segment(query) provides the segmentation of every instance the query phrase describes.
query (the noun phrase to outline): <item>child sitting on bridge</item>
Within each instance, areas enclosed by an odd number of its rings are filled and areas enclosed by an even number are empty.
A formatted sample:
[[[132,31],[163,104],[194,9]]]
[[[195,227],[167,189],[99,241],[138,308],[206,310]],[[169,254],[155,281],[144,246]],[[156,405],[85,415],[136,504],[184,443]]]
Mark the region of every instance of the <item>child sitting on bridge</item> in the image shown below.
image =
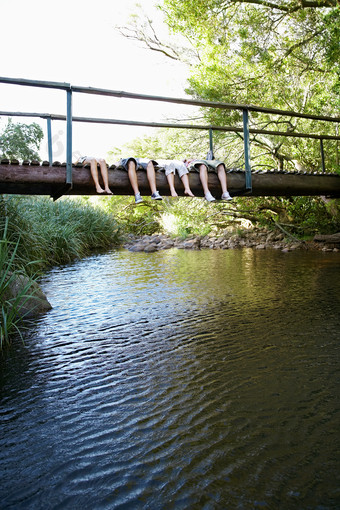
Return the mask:
[[[188,175],[189,171],[186,165],[183,161],[173,160],[157,160],[158,166],[165,170],[165,174],[169,183],[170,191],[172,197],[177,197],[178,195],[175,189],[174,180],[175,182],[175,175],[176,171],[182,181],[184,186],[184,194],[193,197],[195,197],[190,188]]]
[[[138,158],[128,157],[130,158],[122,158],[119,162],[117,166],[122,167],[128,172],[129,179],[134,192],[135,198],[135,203],[137,204],[143,201],[139,189],[137,175],[137,168],[140,167],[147,171],[147,178],[150,186],[151,192],[151,198],[154,200],[162,200],[162,197],[159,193],[156,188],[156,180],[154,164],[157,162],[148,159]]]
[[[109,187],[108,180],[108,170],[106,162],[103,158],[97,158],[90,156],[83,156],[78,158],[76,162],[84,165],[90,164],[90,168],[92,177],[95,184],[96,192],[99,194],[107,193],[108,194],[113,194]],[[101,166],[100,167],[101,173],[104,184],[104,189],[99,185],[98,170],[97,165]]]
[[[220,182],[222,190],[222,194],[221,199],[227,201],[233,200],[229,193],[227,189],[227,181],[225,164],[218,160],[214,159],[208,160],[210,159],[202,160],[197,159],[195,160],[184,160],[190,171],[195,171],[199,173],[200,178],[206,200],[209,202],[212,202],[216,200],[211,193],[208,186],[208,172],[212,172],[216,173]]]

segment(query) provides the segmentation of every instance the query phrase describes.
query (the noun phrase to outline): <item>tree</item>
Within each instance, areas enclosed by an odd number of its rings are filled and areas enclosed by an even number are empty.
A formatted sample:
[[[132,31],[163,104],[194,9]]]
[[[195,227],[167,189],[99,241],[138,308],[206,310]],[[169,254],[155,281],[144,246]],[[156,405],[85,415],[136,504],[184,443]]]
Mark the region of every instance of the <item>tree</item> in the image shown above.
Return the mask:
[[[135,21],[130,27],[130,35],[140,40],[152,50],[161,51],[163,46],[171,57],[191,62],[187,92],[194,98],[240,104],[250,104],[305,113],[337,116],[340,104],[340,10],[335,0],[200,0],[190,1],[164,0],[160,7],[164,14],[166,22],[174,35],[174,43],[162,43],[153,27],[151,18],[147,18],[142,22]],[[317,143],[310,140],[257,135],[252,137],[251,149],[253,162],[260,166],[280,166],[284,160],[289,165],[315,170],[320,167],[320,149]],[[324,123],[284,116],[278,117],[252,113],[250,119],[251,127],[283,131],[305,131],[315,133],[329,133],[330,126]],[[217,133],[214,137],[216,143],[227,156],[230,167],[241,160],[242,144],[239,135]],[[237,111],[206,109],[201,114],[204,123],[234,126],[242,126],[241,112]],[[336,168],[336,146],[334,142],[327,150],[328,168]],[[177,40],[178,34],[182,35],[181,44],[187,42],[187,48],[180,49]],[[143,27],[143,36],[137,27]]]
[[[38,153],[43,136],[43,129],[36,123],[29,124],[13,123],[12,119],[9,119],[6,127],[0,136],[0,152],[3,157],[11,159],[36,160],[41,161]]]

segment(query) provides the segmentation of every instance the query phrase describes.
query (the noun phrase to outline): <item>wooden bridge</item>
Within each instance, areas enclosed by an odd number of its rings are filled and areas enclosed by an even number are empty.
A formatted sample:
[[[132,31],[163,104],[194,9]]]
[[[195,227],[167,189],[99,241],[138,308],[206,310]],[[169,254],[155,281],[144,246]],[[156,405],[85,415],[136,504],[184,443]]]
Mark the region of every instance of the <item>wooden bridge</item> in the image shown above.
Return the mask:
[[[97,195],[91,175],[89,165],[83,166],[79,164],[72,166],[72,183],[67,184],[67,172],[66,163],[55,162],[51,165],[47,162],[24,162],[20,165],[18,161],[1,160],[0,165],[0,194],[48,195],[56,199],[63,195]],[[330,197],[340,197],[340,175],[335,174],[275,171],[251,172],[252,190],[247,190],[245,186],[245,171],[239,170],[231,170],[227,172],[228,188],[231,195],[236,196],[244,195],[251,196],[303,196],[324,195]],[[132,195],[133,193],[126,171],[113,165],[108,170],[110,188],[115,195]],[[157,190],[164,196],[169,195],[169,186],[164,172],[159,169],[156,173]],[[189,174],[190,186],[195,196],[200,197],[204,196],[198,173],[193,172]],[[141,194],[147,196],[151,194],[145,171],[139,170],[137,174]],[[209,186],[212,193],[218,198],[222,192],[216,174],[209,173]],[[176,190],[179,196],[184,196],[183,186],[179,179],[176,175],[175,180]]]
[[[78,165],[72,165],[72,122],[78,122],[202,130],[209,132],[209,151],[213,156],[213,131],[237,133],[243,140],[244,150],[244,170],[229,170],[227,174],[229,192],[234,196],[240,195],[259,196],[302,196],[325,195],[331,197],[340,197],[340,175],[327,173],[324,154],[323,141],[332,139],[337,145],[340,140],[337,129],[340,118],[267,108],[251,105],[241,105],[184,98],[172,98],[139,94],[121,91],[75,86],[67,83],[40,81],[15,78],[0,77],[0,83],[62,90],[66,92],[66,116],[62,115],[22,112],[4,112],[0,111],[0,115],[34,117],[46,118],[47,125],[49,161],[41,163],[0,160],[0,193],[13,194],[48,195],[56,199],[63,195],[91,195],[96,194],[89,167]],[[74,93],[138,100],[154,101],[226,110],[236,110],[242,113],[243,126],[212,126],[177,123],[170,123],[100,118],[72,117],[72,98]],[[258,135],[315,139],[320,143],[321,173],[297,172],[289,172],[282,170],[275,170],[259,172],[252,171],[250,161],[250,134]],[[293,130],[277,131],[249,126],[249,116],[252,112],[278,116],[286,122],[293,118],[302,118],[314,121],[327,122],[328,129],[320,128],[318,133],[303,133]],[[53,162],[51,120],[66,121],[66,163]],[[133,193],[125,170],[111,166],[109,170],[109,186],[115,195],[129,195]],[[156,171],[157,190],[164,196],[169,195],[169,187],[164,172]],[[204,196],[198,173],[189,173],[190,187],[196,196]],[[139,188],[143,195],[150,195],[146,172],[138,171]],[[217,176],[209,173],[209,188],[217,198],[221,192]],[[176,189],[179,196],[183,195],[183,186],[176,175]],[[331,134],[330,127],[335,125],[337,134]]]

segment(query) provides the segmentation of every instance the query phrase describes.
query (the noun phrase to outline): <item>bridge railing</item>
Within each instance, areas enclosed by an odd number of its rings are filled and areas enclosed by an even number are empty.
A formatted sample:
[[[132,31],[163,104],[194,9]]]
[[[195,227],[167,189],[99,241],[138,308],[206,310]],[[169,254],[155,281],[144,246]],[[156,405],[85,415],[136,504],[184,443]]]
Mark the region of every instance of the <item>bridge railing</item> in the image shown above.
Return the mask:
[[[66,121],[66,179],[65,188],[69,190],[72,186],[72,122],[79,122],[94,123],[154,127],[205,130],[209,132],[209,140],[210,152],[213,157],[213,131],[243,133],[245,168],[245,193],[252,191],[252,184],[250,156],[250,134],[262,134],[289,137],[319,139],[320,147],[322,169],[325,173],[325,164],[323,140],[340,140],[340,136],[334,135],[278,131],[272,130],[249,128],[249,112],[263,113],[336,123],[340,123],[340,117],[336,117],[308,114],[284,110],[261,107],[253,105],[235,104],[220,102],[158,96],[142,94],[98,88],[74,86],[68,83],[32,80],[16,78],[0,77],[0,83],[64,90],[66,91],[66,115],[60,115],[48,113],[8,112],[0,111],[0,115],[34,117],[44,118],[47,122],[48,146],[49,161],[52,165],[52,135],[51,120],[59,120]],[[212,108],[242,111],[243,127],[176,123],[154,122],[116,119],[109,118],[72,117],[72,93],[88,94],[129,99],[153,101]]]

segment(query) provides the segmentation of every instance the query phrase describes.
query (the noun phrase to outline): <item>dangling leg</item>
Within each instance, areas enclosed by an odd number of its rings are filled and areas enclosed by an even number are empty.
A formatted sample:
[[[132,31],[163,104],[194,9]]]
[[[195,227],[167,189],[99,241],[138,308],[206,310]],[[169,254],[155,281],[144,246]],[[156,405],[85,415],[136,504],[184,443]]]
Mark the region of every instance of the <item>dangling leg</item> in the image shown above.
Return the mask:
[[[218,176],[221,186],[222,190],[222,194],[221,199],[227,201],[233,200],[229,193],[227,189],[227,178],[225,168],[223,164],[219,164],[217,168],[217,172]]]
[[[150,187],[152,194],[156,193],[156,182],[155,171],[153,163],[150,161],[147,166],[147,176]]]
[[[178,195],[175,189],[174,184],[174,173],[172,172],[167,175],[167,179],[169,184],[170,192],[172,197],[177,197]]]
[[[188,195],[189,196],[194,197],[194,195],[191,190],[190,187],[189,183],[189,179],[188,174],[183,174],[185,175],[182,175],[181,179],[183,183],[184,187],[184,194]]]
[[[210,192],[209,188],[208,187],[208,170],[205,164],[201,164],[199,167],[200,178],[204,193],[206,200],[210,202],[215,200],[215,199]]]
[[[218,165],[217,170],[218,177],[221,185],[222,190],[222,194],[226,192],[227,192],[227,179],[224,165],[223,164],[219,164],[221,165]]]
[[[86,159],[85,164],[90,162],[90,168],[92,177],[95,185],[96,191],[97,193],[101,194],[105,192],[102,188],[99,183],[98,177],[97,160],[95,159],[96,158]]]
[[[132,186],[135,196],[140,193],[139,190],[137,176],[136,165],[134,161],[133,160],[129,160],[131,161],[128,161],[128,174],[131,186]]]
[[[98,161],[100,165],[101,172],[105,188],[105,192],[109,194],[112,194],[112,192],[109,187],[108,178],[108,169],[106,163],[104,159],[98,159]]]

